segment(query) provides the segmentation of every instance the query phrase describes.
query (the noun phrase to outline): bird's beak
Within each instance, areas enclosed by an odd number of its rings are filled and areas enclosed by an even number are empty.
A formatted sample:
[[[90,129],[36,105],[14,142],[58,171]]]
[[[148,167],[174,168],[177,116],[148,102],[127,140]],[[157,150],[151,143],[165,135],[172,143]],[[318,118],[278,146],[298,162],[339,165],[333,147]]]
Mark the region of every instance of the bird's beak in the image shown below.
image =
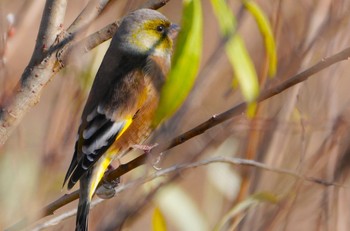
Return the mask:
[[[168,31],[168,34],[171,39],[175,39],[177,36],[181,28],[176,24],[171,24]]]

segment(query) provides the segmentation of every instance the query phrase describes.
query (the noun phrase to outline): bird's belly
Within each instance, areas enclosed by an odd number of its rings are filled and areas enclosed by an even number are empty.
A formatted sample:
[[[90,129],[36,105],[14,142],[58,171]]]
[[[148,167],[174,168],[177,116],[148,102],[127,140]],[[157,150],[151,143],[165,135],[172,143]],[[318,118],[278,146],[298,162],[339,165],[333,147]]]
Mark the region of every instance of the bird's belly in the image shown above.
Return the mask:
[[[122,153],[127,150],[133,145],[142,143],[148,138],[152,131],[151,126],[155,111],[157,107],[157,100],[148,100],[148,102],[140,109],[130,125],[120,137],[114,143],[111,148],[116,152]]]

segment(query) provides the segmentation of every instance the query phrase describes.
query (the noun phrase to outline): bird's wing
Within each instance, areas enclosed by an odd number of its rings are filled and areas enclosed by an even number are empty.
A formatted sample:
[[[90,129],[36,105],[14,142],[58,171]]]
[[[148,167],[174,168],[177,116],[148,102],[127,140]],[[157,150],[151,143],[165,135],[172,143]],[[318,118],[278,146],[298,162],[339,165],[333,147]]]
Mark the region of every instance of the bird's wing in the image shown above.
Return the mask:
[[[108,113],[101,106],[97,106],[86,118],[86,119],[81,126],[79,133],[79,137],[77,141],[74,156],[65,178],[65,182],[70,178],[68,184],[68,189],[71,189],[80,178],[89,168],[95,164],[97,160],[101,157],[120,135],[128,128],[132,121],[132,116],[126,116],[123,118],[118,118],[118,120],[114,120],[107,115]]]

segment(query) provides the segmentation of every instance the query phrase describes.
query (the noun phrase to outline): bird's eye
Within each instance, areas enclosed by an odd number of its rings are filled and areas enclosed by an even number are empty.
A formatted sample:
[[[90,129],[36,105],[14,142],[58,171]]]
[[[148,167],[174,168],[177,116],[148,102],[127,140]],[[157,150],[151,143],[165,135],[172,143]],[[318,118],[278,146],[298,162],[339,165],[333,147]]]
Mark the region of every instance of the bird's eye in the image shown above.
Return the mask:
[[[162,32],[164,32],[164,28],[165,30],[164,26],[160,25],[158,26],[157,26],[156,30],[161,33]]]

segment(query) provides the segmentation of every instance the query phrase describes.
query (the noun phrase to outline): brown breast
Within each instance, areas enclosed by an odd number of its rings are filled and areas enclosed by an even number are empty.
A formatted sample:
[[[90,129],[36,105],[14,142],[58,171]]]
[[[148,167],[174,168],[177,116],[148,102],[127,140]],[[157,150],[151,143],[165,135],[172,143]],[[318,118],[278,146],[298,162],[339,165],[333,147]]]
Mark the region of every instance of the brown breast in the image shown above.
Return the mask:
[[[147,75],[145,78],[145,86],[144,93],[146,94],[146,98],[142,104],[133,118],[133,121],[127,130],[118,139],[113,145],[113,149],[117,150],[120,152],[127,150],[131,146],[135,144],[140,144],[146,140],[152,131],[151,126],[152,121],[159,102],[159,94],[152,83],[150,78]]]

